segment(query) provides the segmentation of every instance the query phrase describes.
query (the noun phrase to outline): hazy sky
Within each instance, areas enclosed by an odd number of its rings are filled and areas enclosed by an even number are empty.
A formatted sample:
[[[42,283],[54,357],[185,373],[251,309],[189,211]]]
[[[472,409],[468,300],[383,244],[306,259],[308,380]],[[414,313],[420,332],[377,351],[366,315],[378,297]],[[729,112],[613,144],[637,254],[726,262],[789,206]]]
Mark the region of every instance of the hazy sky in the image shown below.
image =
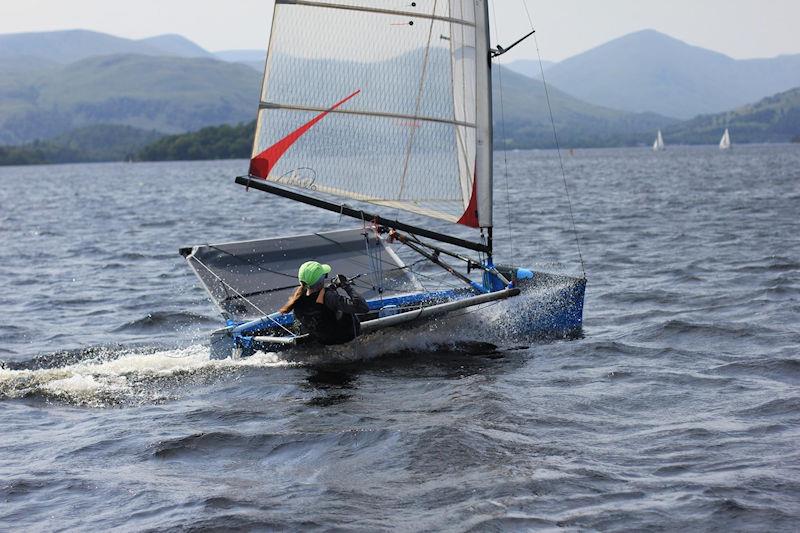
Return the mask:
[[[781,54],[800,53],[798,25],[800,18],[800,0],[524,0],[533,15],[543,59],[560,60],[627,33],[646,28],[653,28],[695,45],[721,52],[736,58],[770,57]],[[131,38],[140,38],[166,33],[177,33],[187,37],[209,50],[265,48],[273,0],[0,0],[0,33],[6,33],[83,28]],[[495,0],[500,44],[511,42],[528,27],[522,0]],[[535,57],[535,49],[531,42],[515,51],[513,59]]]

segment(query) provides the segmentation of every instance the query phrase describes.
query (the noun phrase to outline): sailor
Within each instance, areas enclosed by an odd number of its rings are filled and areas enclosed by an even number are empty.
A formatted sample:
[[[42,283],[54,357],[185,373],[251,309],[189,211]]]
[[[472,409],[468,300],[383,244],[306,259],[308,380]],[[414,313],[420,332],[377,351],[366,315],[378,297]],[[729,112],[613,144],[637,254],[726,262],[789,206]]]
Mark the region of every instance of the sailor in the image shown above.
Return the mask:
[[[302,323],[303,330],[324,345],[342,344],[353,340],[360,332],[360,323],[356,315],[369,312],[369,307],[364,298],[354,290],[346,276],[340,274],[326,286],[325,282],[331,270],[331,266],[315,261],[309,261],[302,264],[298,271],[299,286],[280,311],[284,313],[294,312],[294,317]],[[341,295],[338,291],[341,287],[348,296]]]

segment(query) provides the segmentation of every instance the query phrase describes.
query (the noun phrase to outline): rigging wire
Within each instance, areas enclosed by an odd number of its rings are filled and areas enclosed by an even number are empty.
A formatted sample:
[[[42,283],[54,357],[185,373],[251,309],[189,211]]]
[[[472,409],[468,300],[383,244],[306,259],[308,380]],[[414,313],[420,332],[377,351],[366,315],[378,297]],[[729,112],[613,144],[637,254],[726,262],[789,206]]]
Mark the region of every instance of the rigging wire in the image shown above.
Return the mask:
[[[235,293],[242,299],[263,315],[263,317],[268,319],[277,325],[291,336],[296,338],[296,334],[285,327],[276,320],[271,317],[261,309],[254,303],[248,299],[219,276],[215,273],[207,266],[203,262],[196,258],[193,258],[196,262],[204,268],[223,285],[231,290]]]
[[[549,94],[548,86],[545,78],[543,65],[537,37],[533,32],[533,37],[536,49],[542,83],[543,85],[556,148],[562,177],[564,185],[574,236],[584,278],[586,277],[585,265],[581,249],[579,235],[576,226],[571,199],[564,166],[563,159],[560,147]],[[535,29],[529,9],[525,0],[521,0],[529,23],[532,31]]]
[[[504,96],[502,74],[502,65],[499,65],[498,72],[501,120],[501,129],[503,140],[504,178],[506,198],[506,215],[507,227],[509,235],[510,255],[509,259],[513,265],[515,261],[514,234],[512,230],[510,200],[508,162],[506,139],[506,129],[504,109]],[[491,2],[495,37],[498,38],[497,19],[495,7],[496,2]]]
[[[370,245],[369,229],[364,232],[365,242],[366,254],[370,262],[370,273],[373,283],[372,289],[377,292],[379,298],[382,300],[384,291],[383,282],[382,253],[383,247],[380,242],[380,238],[376,236],[376,248],[375,252]]]

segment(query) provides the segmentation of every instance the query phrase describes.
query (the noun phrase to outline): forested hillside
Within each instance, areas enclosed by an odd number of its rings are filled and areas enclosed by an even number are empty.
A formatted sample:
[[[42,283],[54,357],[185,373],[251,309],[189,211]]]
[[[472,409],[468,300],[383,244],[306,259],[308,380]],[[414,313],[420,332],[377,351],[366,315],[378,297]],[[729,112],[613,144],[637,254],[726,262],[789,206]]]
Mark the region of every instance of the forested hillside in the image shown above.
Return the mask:
[[[729,128],[734,143],[789,142],[800,137],[800,87],[761,100],[756,103],[744,106],[728,112],[712,115],[702,115],[688,121],[680,123],[666,129],[665,133],[672,143],[697,144],[712,144],[718,142],[725,128]]]

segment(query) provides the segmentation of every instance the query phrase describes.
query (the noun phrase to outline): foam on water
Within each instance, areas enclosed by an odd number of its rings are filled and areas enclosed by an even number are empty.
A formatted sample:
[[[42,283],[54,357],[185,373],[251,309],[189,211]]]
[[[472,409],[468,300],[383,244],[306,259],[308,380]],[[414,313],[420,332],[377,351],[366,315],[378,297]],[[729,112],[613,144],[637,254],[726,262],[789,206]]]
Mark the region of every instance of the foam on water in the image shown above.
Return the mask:
[[[246,359],[210,360],[207,346],[194,345],[184,348],[147,352],[129,350],[115,353],[105,353],[73,364],[51,368],[27,369],[12,369],[0,368],[0,399],[7,398],[39,397],[81,405],[100,407],[112,405],[164,401],[174,396],[174,388],[180,385],[181,377],[201,375],[209,376],[235,372],[244,368],[258,368],[281,367],[298,364],[281,359],[276,353],[258,353]]]
[[[49,400],[94,407],[165,402],[179,396],[181,382],[197,376],[225,378],[245,368],[267,368],[308,365],[346,364],[373,360],[386,355],[406,352],[431,353],[443,350],[490,353],[508,337],[515,321],[507,300],[485,304],[404,328],[379,331],[342,346],[299,348],[279,353],[257,352],[249,357],[234,360],[230,358],[219,360],[210,359],[208,345],[195,344],[182,348],[164,350],[126,349],[111,350],[100,348],[87,349],[78,354],[80,361],[65,365],[53,354],[54,366],[47,356],[39,358],[38,364],[46,368],[0,368],[0,399],[29,398],[41,397]],[[542,294],[522,296],[516,303],[538,301]]]

